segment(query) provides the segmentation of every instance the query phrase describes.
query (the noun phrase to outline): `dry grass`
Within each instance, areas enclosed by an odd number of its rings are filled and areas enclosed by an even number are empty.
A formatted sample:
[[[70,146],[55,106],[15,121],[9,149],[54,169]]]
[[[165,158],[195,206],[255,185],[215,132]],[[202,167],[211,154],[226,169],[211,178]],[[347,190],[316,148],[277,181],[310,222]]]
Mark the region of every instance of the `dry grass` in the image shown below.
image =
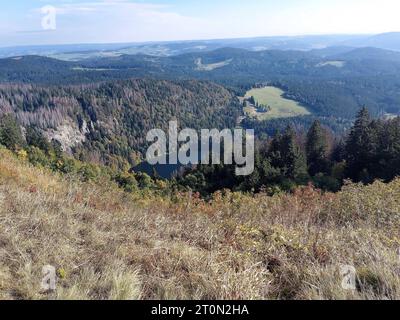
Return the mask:
[[[350,184],[337,194],[322,194],[310,187],[302,189],[291,195],[282,194],[271,197],[262,194],[253,196],[227,192],[216,194],[211,204],[184,194],[173,199],[125,194],[111,184],[91,185],[60,177],[17,160],[6,151],[0,149],[0,298],[5,299],[400,299],[400,259],[398,253],[400,246],[400,179],[387,185],[379,183],[366,187]],[[41,292],[42,267],[50,264],[58,269],[57,291],[48,293]],[[357,290],[342,290],[339,269],[341,264],[352,265],[357,269]]]

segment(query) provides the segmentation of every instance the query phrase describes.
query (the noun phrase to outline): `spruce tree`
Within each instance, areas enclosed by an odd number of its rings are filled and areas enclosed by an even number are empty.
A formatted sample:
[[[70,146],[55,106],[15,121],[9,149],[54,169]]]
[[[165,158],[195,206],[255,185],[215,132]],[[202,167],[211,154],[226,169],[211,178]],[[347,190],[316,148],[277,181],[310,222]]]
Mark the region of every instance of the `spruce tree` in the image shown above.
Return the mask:
[[[296,134],[292,126],[288,126],[283,134],[278,134],[273,140],[271,144],[270,151],[270,158],[272,166],[281,170],[283,178],[287,178],[293,180],[298,180],[307,175],[307,168],[305,156],[300,147],[296,141]]]
[[[380,178],[386,181],[390,181],[397,176],[400,176],[400,117],[390,120],[386,121],[381,127],[381,134],[379,135],[378,150],[379,159],[377,159],[377,173]]]
[[[351,131],[346,144],[347,175],[351,178],[356,181],[370,182],[373,177],[372,176],[371,168],[375,158],[377,143],[377,133],[369,114],[368,110],[364,107],[360,111],[357,116],[355,123]]]
[[[306,151],[308,167],[308,171],[311,176],[315,176],[319,173],[327,173],[328,169],[328,162],[327,153],[328,145],[325,131],[318,120],[316,120],[308,131],[306,145]]]

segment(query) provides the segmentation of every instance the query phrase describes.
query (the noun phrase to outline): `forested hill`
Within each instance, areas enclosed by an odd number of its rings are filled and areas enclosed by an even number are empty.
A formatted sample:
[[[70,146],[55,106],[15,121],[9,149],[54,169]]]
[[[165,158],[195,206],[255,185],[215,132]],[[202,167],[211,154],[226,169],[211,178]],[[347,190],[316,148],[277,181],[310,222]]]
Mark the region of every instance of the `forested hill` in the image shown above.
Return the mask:
[[[222,82],[232,85],[251,83],[257,81],[283,79],[289,76],[293,79],[325,79],[344,78],[398,74],[400,70],[400,53],[392,51],[373,48],[347,49],[338,52],[334,50],[327,55],[325,50],[311,52],[270,50],[257,52],[230,48],[223,48],[214,51],[201,53],[190,53],[169,57],[157,57],[140,54],[136,55],[122,55],[113,57],[85,59],[78,61],[65,61],[39,56],[24,56],[4,59],[0,59],[0,81],[4,82],[53,83],[81,83],[111,79],[135,77],[193,78],[197,78]]]
[[[241,112],[240,104],[233,94],[221,86],[207,82],[195,81],[130,80],[99,84],[72,86],[0,85],[0,114],[11,113],[26,130],[32,127],[41,131],[50,141],[54,139],[60,142],[64,150],[72,152],[81,159],[109,164],[133,163],[139,152],[146,149],[146,134],[148,130],[156,128],[166,129],[170,120],[177,119],[181,126],[197,129],[204,128],[225,128],[234,127]]]
[[[367,105],[373,116],[378,116],[385,113],[400,114],[400,52],[371,48],[351,49],[342,47],[339,51],[335,49],[309,52],[272,50],[255,52],[241,49],[224,48],[209,52],[189,53],[177,56],[163,57],[144,55],[123,55],[114,57],[86,59],[79,61],[71,62],[36,56],[30,56],[0,59],[0,82],[15,83],[72,85],[131,78],[145,78],[169,80],[185,80],[192,79],[212,81],[234,90],[239,95],[243,95],[246,90],[258,83],[269,83],[282,88],[288,96],[304,104],[316,116],[352,119],[360,106]]]

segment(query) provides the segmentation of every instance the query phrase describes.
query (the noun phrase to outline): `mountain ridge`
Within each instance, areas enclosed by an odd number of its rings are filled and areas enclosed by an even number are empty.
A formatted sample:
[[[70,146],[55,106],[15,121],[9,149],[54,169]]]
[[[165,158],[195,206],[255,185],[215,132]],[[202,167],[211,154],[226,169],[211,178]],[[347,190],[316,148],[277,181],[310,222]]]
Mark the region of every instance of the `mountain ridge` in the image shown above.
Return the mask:
[[[307,51],[315,49],[346,45],[349,46],[369,46],[373,45],[386,49],[391,49],[400,50],[400,48],[397,44],[399,33],[394,32],[374,35],[348,35],[344,34],[338,35],[314,35],[292,36],[268,36],[241,38],[174,41],[160,41],[129,43],[80,44],[24,46],[6,47],[0,48],[0,57],[6,57],[22,55],[35,54],[51,56],[58,56],[74,60],[86,55],[97,56],[141,53],[159,56],[171,56],[189,52],[200,52],[211,51],[223,47],[231,47],[242,48],[254,51],[270,49],[287,50],[298,50]]]

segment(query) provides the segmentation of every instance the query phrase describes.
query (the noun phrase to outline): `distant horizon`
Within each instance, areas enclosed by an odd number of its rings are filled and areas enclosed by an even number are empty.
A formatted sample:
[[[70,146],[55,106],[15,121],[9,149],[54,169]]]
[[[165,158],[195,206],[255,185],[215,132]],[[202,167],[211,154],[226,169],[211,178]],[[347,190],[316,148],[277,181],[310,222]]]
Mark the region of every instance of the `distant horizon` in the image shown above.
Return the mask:
[[[376,33],[337,33],[315,34],[305,34],[287,35],[253,36],[236,37],[216,38],[183,39],[171,40],[150,40],[146,41],[112,42],[88,42],[54,43],[42,43],[23,45],[25,44],[17,45],[8,45],[4,46],[0,44],[1,49],[13,48],[36,47],[47,47],[78,46],[93,45],[91,46],[100,45],[134,45],[168,43],[175,43],[217,41],[240,40],[250,39],[289,38],[328,37],[339,37],[343,36],[354,37],[360,37],[377,36],[387,34],[400,34],[400,31],[388,31],[390,32]]]

